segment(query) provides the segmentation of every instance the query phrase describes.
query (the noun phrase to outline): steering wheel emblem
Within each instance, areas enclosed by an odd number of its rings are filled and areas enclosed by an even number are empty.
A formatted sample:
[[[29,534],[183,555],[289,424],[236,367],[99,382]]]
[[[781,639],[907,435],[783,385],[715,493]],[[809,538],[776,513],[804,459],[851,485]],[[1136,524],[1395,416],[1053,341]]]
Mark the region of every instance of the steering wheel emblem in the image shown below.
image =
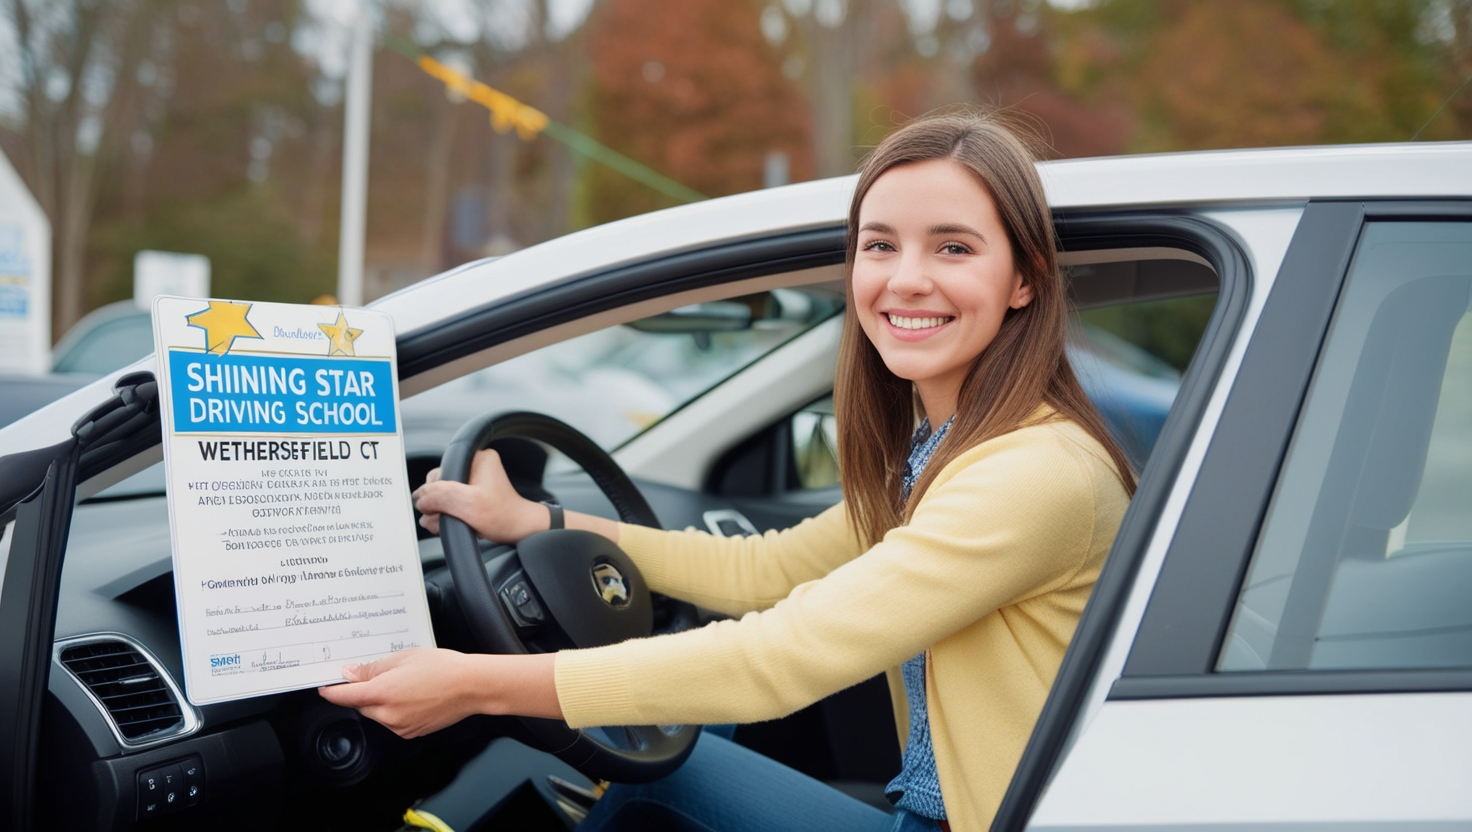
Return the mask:
[[[595,586],[603,601],[613,607],[621,607],[627,605],[630,599],[627,585],[624,576],[611,564],[605,562],[597,564],[593,567],[592,572]]]

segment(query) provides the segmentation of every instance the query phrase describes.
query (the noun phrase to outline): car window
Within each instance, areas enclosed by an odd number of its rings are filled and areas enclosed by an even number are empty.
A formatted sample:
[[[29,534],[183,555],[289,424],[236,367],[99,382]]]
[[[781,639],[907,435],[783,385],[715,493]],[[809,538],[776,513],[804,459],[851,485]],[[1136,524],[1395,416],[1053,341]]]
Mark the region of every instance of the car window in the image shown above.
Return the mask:
[[[1366,225],[1323,349],[1224,643],[1217,667],[1223,671],[1472,667],[1472,488],[1472,223],[1383,222]]]
[[[1135,470],[1143,470],[1180,388],[1181,372],[1146,348],[1149,344],[1130,340],[1092,322],[1096,317],[1086,314],[1072,336],[1067,351],[1072,366],[1083,388]],[[1091,310],[1095,312],[1122,311],[1118,308]]]
[[[770,351],[842,310],[843,292],[831,287],[807,287],[799,289],[780,289],[740,298],[685,307],[653,318],[599,330],[530,352],[462,377],[402,401],[402,415],[409,452],[441,451],[465,420],[493,411],[530,410],[553,416],[579,429],[605,449],[615,448]]]
[[[1079,310],[1079,323],[1070,336],[1069,358],[1084,389],[1137,472],[1143,470],[1178,393],[1183,374],[1194,354],[1218,300],[1218,278],[1211,268],[1197,260],[1175,258],[1126,260],[1068,265],[1065,269],[1072,301]],[[1073,258],[1089,255],[1072,251]]]
[[[1213,292],[1186,297],[1096,306],[1082,312],[1070,336],[1067,352],[1079,381],[1136,470],[1144,468],[1181,385],[1182,372],[1194,353],[1218,296]],[[800,409],[790,417],[791,455],[790,489],[811,490],[831,488],[839,483],[837,455],[838,433],[831,395]]]

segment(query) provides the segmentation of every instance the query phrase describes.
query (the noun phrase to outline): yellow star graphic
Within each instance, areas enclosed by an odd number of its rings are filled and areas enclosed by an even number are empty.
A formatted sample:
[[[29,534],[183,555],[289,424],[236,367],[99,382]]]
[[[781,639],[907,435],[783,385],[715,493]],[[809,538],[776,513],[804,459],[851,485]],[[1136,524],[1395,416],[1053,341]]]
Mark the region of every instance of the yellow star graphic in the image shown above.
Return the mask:
[[[224,301],[209,301],[209,308],[186,316],[189,325],[204,330],[207,352],[211,354],[224,355],[230,350],[235,339],[241,337],[258,339],[263,338],[246,318],[253,304]]]
[[[340,310],[335,324],[318,324],[319,328],[330,338],[328,356],[339,355],[351,356],[355,355],[354,341],[362,334],[362,330],[349,327],[343,312]]]

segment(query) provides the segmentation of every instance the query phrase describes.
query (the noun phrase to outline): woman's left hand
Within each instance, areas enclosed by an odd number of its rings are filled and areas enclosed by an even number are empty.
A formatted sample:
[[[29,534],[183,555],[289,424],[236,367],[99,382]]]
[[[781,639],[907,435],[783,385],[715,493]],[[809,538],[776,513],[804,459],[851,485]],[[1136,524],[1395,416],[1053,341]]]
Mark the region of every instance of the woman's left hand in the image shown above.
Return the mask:
[[[513,655],[466,654],[447,649],[415,648],[395,653],[371,663],[344,665],[342,673],[349,683],[319,688],[320,695],[332,703],[353,708],[405,738],[424,736],[475,714],[509,714],[558,719],[563,716],[556,692],[553,654]]]
[[[466,688],[465,681],[474,677],[473,657],[452,650],[431,648],[416,648],[402,651],[370,663],[345,665],[342,672],[349,683],[319,688],[320,695],[332,703],[356,709],[404,738],[418,737],[441,729],[477,712],[475,699]]]

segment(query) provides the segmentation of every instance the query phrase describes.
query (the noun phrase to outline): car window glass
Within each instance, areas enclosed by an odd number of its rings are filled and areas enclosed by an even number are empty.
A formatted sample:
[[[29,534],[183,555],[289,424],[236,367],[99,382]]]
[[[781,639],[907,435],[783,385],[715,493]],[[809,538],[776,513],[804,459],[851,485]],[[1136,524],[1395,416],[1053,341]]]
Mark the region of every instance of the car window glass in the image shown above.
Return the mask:
[[[1387,222],[1365,228],[1293,439],[1219,659],[1220,671],[1472,667],[1472,511],[1472,320],[1472,224]]]
[[[605,449],[613,449],[777,347],[842,310],[843,294],[828,286],[775,290],[741,298],[687,307],[629,325],[618,325],[554,344],[466,375],[401,402],[408,451],[439,453],[465,420],[493,411],[531,410],[551,415],[582,431]]]
[[[1143,469],[1179,390],[1183,372],[1193,356],[1217,300],[1217,278],[1210,268],[1190,260],[1127,260],[1067,268],[1073,302],[1082,308],[1067,345],[1068,357],[1084,389],[1137,471]],[[831,395],[802,409],[789,418],[792,467],[790,489],[828,489],[838,484],[837,430]]]
[[[1079,324],[1071,334],[1068,355],[1082,386],[1136,471],[1143,470],[1178,393],[1183,373],[1195,352],[1217,299],[1214,283],[1207,293],[1185,297],[1106,303],[1081,310]],[[1209,269],[1188,263],[1194,286],[1202,281],[1194,272]]]

